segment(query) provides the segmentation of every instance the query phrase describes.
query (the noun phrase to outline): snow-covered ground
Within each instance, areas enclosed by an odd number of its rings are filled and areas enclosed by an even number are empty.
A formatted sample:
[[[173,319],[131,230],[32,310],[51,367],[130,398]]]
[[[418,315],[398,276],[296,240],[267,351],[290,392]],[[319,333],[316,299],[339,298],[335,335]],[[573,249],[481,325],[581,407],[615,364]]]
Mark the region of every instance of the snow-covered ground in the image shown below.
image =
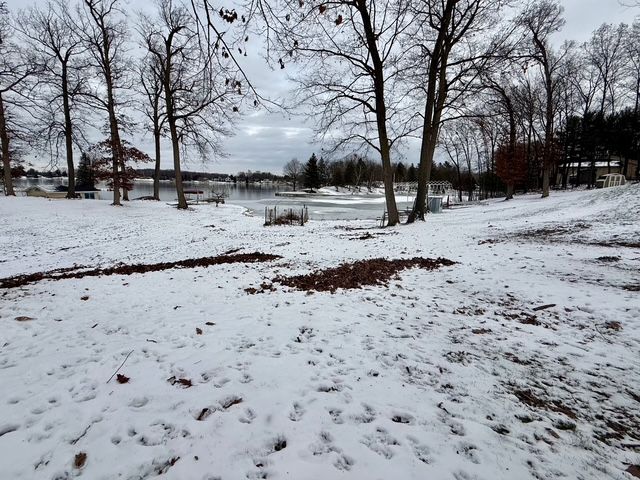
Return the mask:
[[[259,264],[238,264],[140,274],[48,281],[0,292],[0,479],[136,479],[160,476],[171,479],[530,479],[631,479],[632,465],[640,465],[640,185],[608,190],[554,194],[546,201],[530,195],[507,202],[497,201],[431,216],[426,223],[377,231],[373,222],[311,222],[305,227],[262,227],[260,218],[246,216],[238,206],[199,206],[182,213],[164,204],[137,201],[117,209],[104,202],[0,198],[0,278],[79,265],[108,267],[120,263],[148,263],[218,255],[233,249],[279,254],[283,259]],[[363,258],[446,257],[459,263],[436,271],[407,270],[388,285],[341,292],[309,294],[280,287],[253,296],[244,290],[283,275],[303,273]],[[129,383],[106,382],[126,358],[120,373],[130,378]],[[167,379],[191,379],[191,388]]]

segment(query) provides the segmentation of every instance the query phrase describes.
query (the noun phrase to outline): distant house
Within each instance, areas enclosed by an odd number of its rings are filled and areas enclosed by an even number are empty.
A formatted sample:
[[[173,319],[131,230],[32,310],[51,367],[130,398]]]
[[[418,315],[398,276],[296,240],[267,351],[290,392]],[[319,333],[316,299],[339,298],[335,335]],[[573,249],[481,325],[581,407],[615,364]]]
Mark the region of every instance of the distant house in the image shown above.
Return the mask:
[[[95,189],[97,190],[89,190],[77,191],[76,189],[76,195],[78,198],[85,199],[100,199],[100,192],[102,191]]]
[[[55,198],[65,198],[67,192],[63,191],[50,190],[38,185],[34,185],[27,188],[25,191],[26,196],[32,197]]]
[[[571,184],[588,184],[593,182],[604,175],[613,174],[625,174],[627,180],[635,179],[638,168],[638,161],[633,159],[627,159],[623,160],[618,157],[611,157],[611,160],[602,160],[594,162],[589,161],[579,162],[575,162],[568,164],[568,176]]]
[[[66,198],[67,192],[67,188],[63,186],[58,187],[56,190],[51,190],[39,185],[35,185],[27,188],[25,191],[26,196],[35,197],[40,197],[54,199]],[[100,199],[100,190],[77,190],[76,193],[77,198],[86,199]]]

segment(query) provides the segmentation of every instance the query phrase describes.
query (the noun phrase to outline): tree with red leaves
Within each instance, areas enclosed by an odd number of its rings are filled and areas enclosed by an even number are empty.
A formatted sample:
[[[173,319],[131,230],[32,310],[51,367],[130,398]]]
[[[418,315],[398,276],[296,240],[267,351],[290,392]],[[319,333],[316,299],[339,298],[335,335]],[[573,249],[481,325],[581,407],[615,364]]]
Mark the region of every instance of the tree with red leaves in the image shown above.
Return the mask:
[[[123,199],[128,201],[128,196],[127,192],[133,189],[133,182],[138,174],[133,165],[143,163],[151,162],[152,160],[148,155],[135,147],[125,140],[121,141],[120,155],[121,161],[119,168],[119,185],[123,190]],[[107,182],[108,187],[113,188],[113,174],[111,164],[113,156],[111,149],[112,142],[111,139],[107,139],[92,146],[90,150],[93,157],[93,169],[96,180]]]
[[[525,144],[521,143],[516,143],[512,146],[507,143],[499,146],[496,152],[495,160],[496,162],[496,172],[499,177],[507,186],[507,199],[512,198],[515,189],[517,185],[525,182],[527,178],[527,149]]]

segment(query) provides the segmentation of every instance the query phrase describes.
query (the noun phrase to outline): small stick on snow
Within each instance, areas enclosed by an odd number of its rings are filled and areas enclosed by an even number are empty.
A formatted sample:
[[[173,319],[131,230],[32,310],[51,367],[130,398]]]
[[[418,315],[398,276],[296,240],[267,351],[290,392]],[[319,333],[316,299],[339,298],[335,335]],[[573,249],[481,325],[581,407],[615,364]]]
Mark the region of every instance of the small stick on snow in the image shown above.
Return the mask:
[[[107,381],[106,383],[108,384],[110,380],[114,377],[123,366],[131,354],[132,354],[134,350],[131,350],[127,355],[120,366],[118,368]]]
[[[597,326],[594,326],[595,329],[598,334],[608,343],[612,344],[613,342],[604,336],[600,331]]]
[[[548,309],[556,306],[556,304],[546,304],[548,305],[544,305],[533,308],[533,311],[540,311]]]

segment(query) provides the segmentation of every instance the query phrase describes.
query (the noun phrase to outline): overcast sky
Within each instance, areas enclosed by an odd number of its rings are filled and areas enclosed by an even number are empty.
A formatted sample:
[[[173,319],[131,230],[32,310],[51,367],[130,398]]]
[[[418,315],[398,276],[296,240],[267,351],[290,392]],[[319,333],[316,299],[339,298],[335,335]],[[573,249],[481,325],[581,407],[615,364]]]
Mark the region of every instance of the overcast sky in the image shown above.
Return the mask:
[[[297,117],[291,118],[285,115],[256,111],[247,115],[238,123],[237,134],[225,141],[228,158],[213,159],[206,164],[195,158],[187,161],[186,170],[203,170],[227,173],[234,173],[248,169],[281,173],[283,164],[294,156],[305,161],[314,151],[321,154],[321,145],[312,144],[312,118],[306,125],[303,118]],[[640,14],[640,8],[621,7],[619,0],[561,0],[565,10],[566,26],[557,39],[559,43],[569,39],[581,42],[587,40],[593,30],[603,23],[632,22],[635,15]],[[286,96],[291,84],[287,79],[287,70],[273,70],[268,67],[260,56],[259,45],[254,44],[246,65],[251,80],[263,96],[274,98]],[[6,0],[12,12],[30,5],[44,3],[45,0]],[[134,13],[142,9],[147,9],[153,4],[152,0],[128,0],[128,8]],[[135,143],[149,153],[153,152],[152,138],[141,136],[135,139]],[[410,145],[406,152],[404,161],[417,163],[418,147],[415,143]],[[171,168],[169,152],[165,147],[164,154],[163,168]]]

